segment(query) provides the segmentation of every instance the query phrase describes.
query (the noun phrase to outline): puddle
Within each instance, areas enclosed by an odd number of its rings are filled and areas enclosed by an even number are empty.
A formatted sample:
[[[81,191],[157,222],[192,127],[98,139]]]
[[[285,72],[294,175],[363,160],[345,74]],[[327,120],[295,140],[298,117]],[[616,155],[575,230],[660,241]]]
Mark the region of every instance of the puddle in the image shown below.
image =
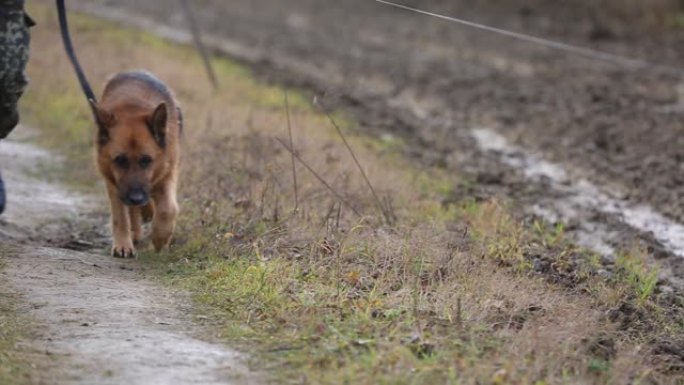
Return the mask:
[[[563,166],[544,160],[540,155],[530,153],[510,143],[502,136],[491,129],[478,128],[471,130],[471,135],[480,149],[495,155],[505,164],[519,170],[531,181],[548,186],[549,192],[530,208],[532,212],[550,222],[572,223],[577,227],[573,229],[576,242],[601,254],[610,257],[615,255],[615,246],[620,244],[620,233],[610,229],[608,225],[592,220],[598,214],[612,217],[642,233],[649,234],[669,252],[680,257],[684,257],[684,226],[664,216],[648,205],[636,204],[620,198],[605,189],[600,188],[583,178],[573,177]]]

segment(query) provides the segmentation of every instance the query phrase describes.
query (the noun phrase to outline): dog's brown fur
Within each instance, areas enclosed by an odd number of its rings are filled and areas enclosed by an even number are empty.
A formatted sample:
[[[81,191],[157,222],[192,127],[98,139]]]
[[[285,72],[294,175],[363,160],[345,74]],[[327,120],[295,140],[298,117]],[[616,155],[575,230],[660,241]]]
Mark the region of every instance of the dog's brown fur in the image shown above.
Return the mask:
[[[138,71],[117,74],[108,81],[99,104],[91,101],[97,120],[97,166],[106,183],[111,209],[113,237],[112,255],[126,258],[135,256],[135,245],[143,238],[142,225],[144,221],[152,221],[151,240],[157,252],[168,245],[174,229],[178,207],[176,196],[180,151],[180,139],[182,128],[182,115],[174,96],[163,83],[147,72]]]

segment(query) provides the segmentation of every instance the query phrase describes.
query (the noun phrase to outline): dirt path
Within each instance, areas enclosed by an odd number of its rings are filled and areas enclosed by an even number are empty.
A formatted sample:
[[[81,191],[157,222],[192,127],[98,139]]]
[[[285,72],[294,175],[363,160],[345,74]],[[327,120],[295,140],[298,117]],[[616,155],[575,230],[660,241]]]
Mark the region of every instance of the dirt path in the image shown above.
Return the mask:
[[[358,0],[325,3],[309,0],[296,0],[284,4],[271,0],[229,4],[208,0],[197,11],[213,48],[251,64],[262,75],[315,90],[326,105],[351,108],[366,129],[372,129],[379,135],[399,135],[408,142],[408,155],[425,164],[454,170],[474,183],[456,187],[453,199],[501,196],[514,201],[530,215],[565,224],[566,232],[581,244],[603,254],[609,265],[619,250],[642,248],[663,265],[662,281],[684,290],[684,242],[680,233],[684,216],[681,143],[684,112],[677,79],[664,75],[630,71],[558,53],[381,6],[372,1]],[[502,10],[488,3],[425,1],[420,5],[433,10],[625,55],[665,63],[677,63],[682,53],[675,48],[683,38],[679,32],[660,35],[634,24],[630,30],[614,20],[603,22],[585,8],[526,7],[521,0]],[[74,3],[80,10],[148,30],[177,41],[190,41],[180,9],[157,6],[158,2],[123,1],[114,6],[103,0]],[[536,172],[539,165],[559,165],[563,178]],[[598,30],[608,31],[606,38],[596,38]],[[567,23],[568,14],[576,21]]]
[[[20,311],[35,320],[37,332],[32,340],[23,342],[26,350],[36,352],[34,384],[242,384],[255,383],[243,363],[244,357],[229,348],[197,338],[204,334],[201,328],[192,324],[189,301],[185,294],[171,291],[148,280],[137,262],[113,259],[105,254],[107,236],[102,214],[92,214],[97,206],[91,197],[80,196],[57,185],[43,182],[29,175],[55,161],[53,155],[29,144],[13,141],[3,141],[0,145],[0,164],[9,189],[9,208],[0,223],[0,238],[7,253],[2,257],[5,267],[1,273],[3,289],[18,293],[22,299]]]

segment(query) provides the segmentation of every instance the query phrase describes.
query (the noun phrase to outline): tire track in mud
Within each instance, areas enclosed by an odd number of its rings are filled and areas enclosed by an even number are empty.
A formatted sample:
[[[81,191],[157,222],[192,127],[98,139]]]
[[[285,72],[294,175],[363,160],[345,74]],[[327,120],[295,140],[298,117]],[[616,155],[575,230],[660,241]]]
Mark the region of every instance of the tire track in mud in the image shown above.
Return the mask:
[[[246,44],[253,33],[245,32],[245,36],[232,38],[216,33],[206,36],[207,43],[212,49],[246,63],[263,76],[288,84],[314,89],[329,101],[325,104],[346,107],[354,111],[364,127],[381,127],[388,131],[375,133],[401,135],[409,144],[409,155],[428,165],[453,169],[478,183],[477,191],[465,191],[458,186],[454,196],[484,198],[500,196],[513,200],[529,214],[554,223],[559,221],[567,224],[566,231],[579,244],[605,256],[604,263],[612,264],[617,251],[641,245],[662,265],[660,285],[662,290],[684,291],[684,239],[681,231],[684,227],[639,199],[630,198],[631,192],[617,185],[599,184],[592,180],[598,173],[571,165],[549,162],[538,152],[509,144],[506,138],[492,130],[484,131],[475,127],[469,106],[431,94],[430,90],[406,79],[400,80],[390,67],[384,75],[365,69],[352,70],[331,64],[335,57],[322,64],[320,56],[301,51],[288,51],[276,44],[269,50],[267,44]],[[191,37],[181,24],[182,17],[168,8],[152,16],[130,12],[131,5],[111,7],[101,1],[76,3],[79,11],[154,33],[170,40],[186,44],[191,42]],[[427,61],[441,61],[462,66],[464,75],[458,79],[444,79],[445,87],[451,82],[476,82],[465,78],[474,76],[478,79],[492,74],[489,69],[473,67],[473,58],[525,78],[533,79],[537,70],[528,64],[506,57],[506,52],[478,51],[462,41],[469,39],[467,34],[456,44],[460,47],[457,58],[448,58],[449,52],[440,52],[440,47],[426,43],[424,53]],[[311,29],[311,15],[301,15],[294,9],[288,16],[282,15],[294,32],[301,33]],[[383,36],[369,35],[365,44],[389,45],[388,51],[401,51],[402,43]],[[293,45],[309,45],[311,50],[316,49],[315,42],[299,41]],[[165,17],[163,22],[158,21],[161,14]],[[405,54],[412,54],[407,45]],[[357,54],[368,48],[362,46]]]
[[[140,265],[134,261],[118,260],[104,254],[108,244],[107,227],[103,215],[92,216],[98,202],[30,176],[45,162],[54,163],[54,155],[28,144],[14,141],[2,141],[0,145],[0,162],[8,189],[8,211],[0,221],[0,241],[3,245],[3,269],[0,274],[3,290],[18,294],[20,301],[17,308],[35,322],[35,332],[21,345],[31,356],[36,369],[32,376],[32,382],[38,384],[170,384],[251,384],[258,383],[244,364],[244,356],[219,344],[207,342],[200,337],[206,332],[192,323],[190,302],[186,294],[161,287],[146,279]],[[20,127],[17,132],[27,132],[26,128]]]
[[[511,144],[502,136],[489,128],[472,129],[470,133],[478,148],[489,156],[493,156],[523,175],[525,179],[538,186],[545,186],[547,193],[532,202],[526,202],[526,211],[551,223],[571,224],[569,230],[574,237],[577,244],[594,251],[613,262],[621,247],[630,242],[624,238],[630,236],[638,237],[640,233],[652,237],[649,241],[662,247],[661,253],[672,254],[673,258],[684,258],[684,226],[664,216],[647,204],[634,204],[620,197],[618,193],[605,187],[601,188],[580,176],[574,175],[559,164],[552,163],[539,156]],[[684,287],[684,281],[675,269],[679,265],[669,266],[661,272],[661,280],[673,283],[681,291]],[[600,221],[587,221],[586,218],[601,218]]]

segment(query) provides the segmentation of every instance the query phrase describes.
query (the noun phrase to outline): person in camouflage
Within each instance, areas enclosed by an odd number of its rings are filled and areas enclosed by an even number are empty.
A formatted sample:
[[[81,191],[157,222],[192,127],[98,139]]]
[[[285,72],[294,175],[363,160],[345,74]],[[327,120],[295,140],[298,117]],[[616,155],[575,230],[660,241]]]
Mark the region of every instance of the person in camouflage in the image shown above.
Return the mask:
[[[15,127],[19,121],[18,102],[28,83],[25,71],[29,56],[30,33],[29,29],[35,24],[24,11],[24,0],[0,0],[0,139],[4,139]],[[0,175],[0,214],[5,210],[5,190],[3,181]]]

